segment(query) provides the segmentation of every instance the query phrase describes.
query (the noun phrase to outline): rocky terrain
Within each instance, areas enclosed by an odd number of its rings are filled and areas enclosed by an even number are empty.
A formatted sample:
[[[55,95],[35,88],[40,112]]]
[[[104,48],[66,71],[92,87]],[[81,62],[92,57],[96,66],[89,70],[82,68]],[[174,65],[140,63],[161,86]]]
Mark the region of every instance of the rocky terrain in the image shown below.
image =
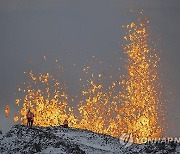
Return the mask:
[[[147,153],[156,154],[154,153],[161,154],[170,154],[168,153],[176,154],[180,153],[180,145],[174,141],[166,143],[164,142],[152,143],[140,144],[142,145],[136,144],[132,144],[126,147],[126,144],[122,144],[119,139],[106,135],[99,134],[86,130],[77,129],[73,128],[53,127],[32,127],[32,128],[20,125],[14,125],[10,131],[5,134],[0,134],[0,153],[3,154],[22,154],[20,153],[27,154],[33,153],[44,154],[50,154],[48,153],[55,154],[125,154],[136,154],[140,153],[144,154]]]

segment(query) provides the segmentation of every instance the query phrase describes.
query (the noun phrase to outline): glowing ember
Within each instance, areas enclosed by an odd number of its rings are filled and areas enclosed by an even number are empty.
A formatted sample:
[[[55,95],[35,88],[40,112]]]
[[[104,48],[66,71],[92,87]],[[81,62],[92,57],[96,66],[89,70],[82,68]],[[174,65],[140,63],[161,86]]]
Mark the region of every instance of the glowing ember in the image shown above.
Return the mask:
[[[16,114],[14,117],[14,122],[16,122],[20,119],[19,118]]]
[[[157,67],[160,60],[156,53],[156,50],[152,48],[149,44],[150,44],[150,40],[148,30],[148,25],[149,21],[145,18],[144,20],[139,19],[137,24],[133,23],[127,26],[128,31],[128,35],[123,38],[129,42],[124,48],[124,52],[128,55],[127,66],[128,74],[127,78],[123,81],[124,85],[125,92],[120,93],[122,99],[124,100],[120,111],[120,116],[118,116],[119,121],[123,124],[121,128],[122,132],[131,133],[137,138],[153,138],[158,137],[162,131],[162,129],[159,124],[158,117],[159,119],[158,110],[161,104],[160,99],[160,93],[161,87],[159,83],[158,72]]]
[[[10,108],[9,110],[9,106],[10,105],[6,104],[5,111],[5,116],[8,117],[9,116]]]
[[[20,99],[16,99],[15,101],[15,105],[16,104],[19,106]]]

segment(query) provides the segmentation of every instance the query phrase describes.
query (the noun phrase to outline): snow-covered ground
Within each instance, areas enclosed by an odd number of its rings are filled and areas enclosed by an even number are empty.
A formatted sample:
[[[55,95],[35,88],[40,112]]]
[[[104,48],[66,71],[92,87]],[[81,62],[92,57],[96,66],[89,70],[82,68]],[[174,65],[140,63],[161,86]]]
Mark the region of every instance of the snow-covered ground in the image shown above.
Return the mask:
[[[108,154],[141,153],[145,154],[146,153],[152,153],[152,154],[156,153],[160,154],[167,153],[171,153],[180,154],[180,145],[174,144],[173,142],[167,144],[163,143],[145,144],[140,145],[136,144],[133,144],[127,147],[119,142],[119,139],[106,135],[99,134],[86,130],[72,128],[52,127],[43,128],[41,127],[35,127],[29,128],[25,126],[15,125],[9,132],[3,135],[0,135],[0,153],[5,154],[35,153],[44,154],[71,154],[69,153],[78,154]]]

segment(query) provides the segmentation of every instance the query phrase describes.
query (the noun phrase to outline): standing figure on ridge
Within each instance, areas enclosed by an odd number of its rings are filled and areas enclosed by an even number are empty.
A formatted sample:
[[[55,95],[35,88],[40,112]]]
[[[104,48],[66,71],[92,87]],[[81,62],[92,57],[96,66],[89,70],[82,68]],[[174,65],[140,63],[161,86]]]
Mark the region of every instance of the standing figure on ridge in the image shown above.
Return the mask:
[[[34,115],[30,110],[30,108],[27,113],[27,126],[32,126],[33,124],[34,119]]]
[[[34,120],[34,115],[32,111],[31,113],[31,127],[32,127]]]
[[[63,123],[63,127],[66,128],[68,128],[68,120],[66,118]]]

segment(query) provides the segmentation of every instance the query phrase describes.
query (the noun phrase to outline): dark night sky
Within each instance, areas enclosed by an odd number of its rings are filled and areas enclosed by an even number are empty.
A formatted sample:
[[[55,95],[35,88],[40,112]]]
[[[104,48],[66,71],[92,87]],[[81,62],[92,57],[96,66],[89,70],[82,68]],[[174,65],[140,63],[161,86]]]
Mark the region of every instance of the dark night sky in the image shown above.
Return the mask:
[[[17,90],[17,86],[22,82],[26,80],[23,74],[24,70],[30,67],[29,60],[33,61],[32,62],[31,68],[38,72],[42,67],[43,55],[47,56],[49,65],[53,67],[55,59],[59,60],[64,69],[62,80],[69,86],[68,95],[76,95],[78,87],[77,80],[83,76],[82,70],[92,59],[94,55],[96,60],[93,64],[93,73],[104,72],[115,76],[119,73],[117,69],[122,63],[116,60],[115,50],[120,58],[125,56],[119,45],[119,43],[123,43],[123,37],[126,31],[121,27],[137,19],[128,11],[132,5],[136,9],[143,9],[145,16],[149,17],[151,29],[154,35],[159,34],[155,38],[158,42],[159,53],[161,60],[162,83],[165,85],[164,94],[168,93],[167,96],[169,101],[164,103],[167,108],[167,123],[169,127],[165,130],[167,135],[175,136],[180,136],[180,102],[179,104],[180,96],[180,58],[180,0],[158,0],[154,1],[146,0],[95,0],[86,1],[82,0],[55,0],[51,1],[43,0],[0,0],[0,76],[0,129],[6,132],[14,124],[13,117],[18,109],[14,102],[15,97],[14,94]],[[9,118],[5,118],[4,109],[7,102],[10,106],[11,112]],[[100,60],[104,61],[101,67],[95,62]]]

